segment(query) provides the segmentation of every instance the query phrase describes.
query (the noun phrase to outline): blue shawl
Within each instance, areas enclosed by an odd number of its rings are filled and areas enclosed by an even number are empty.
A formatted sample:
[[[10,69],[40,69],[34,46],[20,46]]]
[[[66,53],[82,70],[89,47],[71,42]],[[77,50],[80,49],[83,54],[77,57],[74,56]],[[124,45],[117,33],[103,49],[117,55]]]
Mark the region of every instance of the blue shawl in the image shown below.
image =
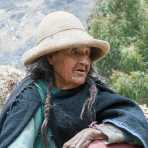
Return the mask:
[[[144,148],[148,148],[148,123],[141,110],[136,104],[127,98],[119,95],[108,90],[103,87],[96,82],[97,90],[98,88],[98,93],[96,97],[96,100],[93,106],[95,116],[98,123],[109,123],[113,124],[123,130],[128,132],[139,139],[143,144]],[[29,77],[27,77],[19,83],[13,91],[3,109],[0,116],[0,148],[6,148],[12,143],[25,127],[31,119],[35,114],[37,110],[42,104],[41,98],[33,80]],[[65,91],[61,91],[55,95],[52,96],[53,104],[53,108],[50,119],[50,126],[53,131],[54,138],[59,148],[61,148],[63,143],[65,142],[81,130],[88,127],[89,121],[87,114],[83,121],[80,118],[80,114],[83,104],[85,100],[88,96],[90,84],[84,84],[78,88]]]

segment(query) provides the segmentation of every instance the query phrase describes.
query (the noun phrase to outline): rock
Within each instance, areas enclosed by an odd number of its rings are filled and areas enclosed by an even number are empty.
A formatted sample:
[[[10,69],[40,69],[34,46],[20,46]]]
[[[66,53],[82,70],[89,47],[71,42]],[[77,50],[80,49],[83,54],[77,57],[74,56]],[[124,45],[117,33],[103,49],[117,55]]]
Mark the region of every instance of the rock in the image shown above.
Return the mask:
[[[27,50],[31,48],[36,44],[36,40],[35,36],[37,28],[38,25],[44,16],[50,12],[57,10],[66,10],[73,13],[80,18],[83,23],[87,28],[87,20],[90,14],[96,0],[20,0],[22,1],[14,0],[0,0],[0,63],[3,64],[16,64],[21,61],[20,60],[21,55]],[[7,57],[5,56],[7,53]]]
[[[8,65],[0,65],[0,105],[2,105],[7,97],[8,97],[11,91],[14,87],[17,82],[19,81],[25,76],[25,72],[22,71],[12,66]]]
[[[141,109],[142,109],[145,114],[145,115],[148,120],[148,106],[145,104],[141,105],[139,105]]]

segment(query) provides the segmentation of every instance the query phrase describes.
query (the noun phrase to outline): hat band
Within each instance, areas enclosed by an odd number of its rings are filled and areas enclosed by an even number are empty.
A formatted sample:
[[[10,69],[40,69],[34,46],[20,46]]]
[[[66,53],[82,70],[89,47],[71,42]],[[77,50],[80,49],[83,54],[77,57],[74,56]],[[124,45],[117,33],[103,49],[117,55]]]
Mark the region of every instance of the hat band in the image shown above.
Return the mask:
[[[77,30],[86,31],[82,28],[65,28],[67,29],[60,30],[51,34],[47,36],[46,36],[37,42],[37,44],[39,44],[44,40],[47,38],[51,38],[55,35],[61,32],[63,32],[69,30],[74,30],[72,29]]]

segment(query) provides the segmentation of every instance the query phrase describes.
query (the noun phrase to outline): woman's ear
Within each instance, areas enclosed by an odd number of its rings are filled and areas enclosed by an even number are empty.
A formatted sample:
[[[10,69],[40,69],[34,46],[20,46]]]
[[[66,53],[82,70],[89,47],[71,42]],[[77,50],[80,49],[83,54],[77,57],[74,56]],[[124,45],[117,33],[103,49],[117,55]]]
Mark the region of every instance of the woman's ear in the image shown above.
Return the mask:
[[[47,55],[47,59],[49,64],[52,65],[53,65],[53,55],[51,54],[49,55]]]

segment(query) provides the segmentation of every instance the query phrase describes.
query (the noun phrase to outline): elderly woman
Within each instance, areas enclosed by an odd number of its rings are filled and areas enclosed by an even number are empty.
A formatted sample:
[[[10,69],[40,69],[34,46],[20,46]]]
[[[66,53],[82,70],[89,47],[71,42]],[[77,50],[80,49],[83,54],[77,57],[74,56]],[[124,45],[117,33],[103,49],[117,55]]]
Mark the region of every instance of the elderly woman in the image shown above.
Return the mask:
[[[67,12],[59,11],[48,14],[43,20],[39,26],[37,36],[37,43],[36,47],[26,52],[23,56],[23,61],[26,66],[28,74],[16,87],[13,91],[3,109],[0,119],[0,148],[84,148],[134,148],[141,147],[148,148],[148,123],[139,107],[127,98],[119,95],[108,88],[100,81],[98,76],[94,72],[92,65],[94,61],[103,57],[109,50],[109,44],[105,41],[95,39],[88,34],[85,30],[79,19],[75,16]]]

